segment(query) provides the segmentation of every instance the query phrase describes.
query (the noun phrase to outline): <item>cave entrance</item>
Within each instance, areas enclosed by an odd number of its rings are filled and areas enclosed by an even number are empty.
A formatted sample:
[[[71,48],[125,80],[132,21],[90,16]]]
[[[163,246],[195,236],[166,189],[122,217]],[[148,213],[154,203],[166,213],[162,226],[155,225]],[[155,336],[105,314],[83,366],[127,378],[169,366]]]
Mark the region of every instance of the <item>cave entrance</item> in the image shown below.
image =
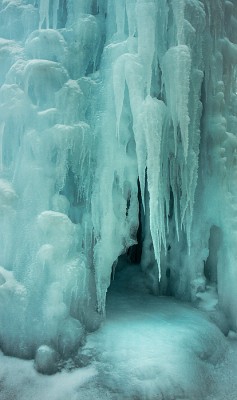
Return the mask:
[[[208,282],[212,283],[217,284],[217,274],[218,256],[218,252],[220,248],[222,241],[222,233],[221,229],[217,226],[213,225],[210,230],[209,245],[208,243],[209,249],[209,254],[207,259],[204,265],[204,274]]]
[[[129,247],[125,253],[120,255],[114,264],[112,268],[111,279],[111,283],[109,288],[109,292],[119,288],[120,291],[125,291],[129,289],[129,287],[135,286],[138,280],[142,281],[142,273],[140,264],[142,255],[143,234],[144,222],[144,215],[142,203],[141,193],[139,180],[137,181],[138,189],[138,203],[139,207],[138,222],[138,227],[136,235],[137,242],[138,243],[130,247]]]

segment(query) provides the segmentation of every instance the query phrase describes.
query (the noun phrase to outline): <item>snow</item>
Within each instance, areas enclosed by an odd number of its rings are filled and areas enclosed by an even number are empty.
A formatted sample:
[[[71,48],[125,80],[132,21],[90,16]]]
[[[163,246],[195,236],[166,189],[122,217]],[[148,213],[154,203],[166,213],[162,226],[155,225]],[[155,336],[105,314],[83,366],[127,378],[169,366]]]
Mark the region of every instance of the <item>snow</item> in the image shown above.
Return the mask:
[[[225,357],[224,361],[219,365],[214,368],[213,375],[214,380],[218,383],[213,390],[213,393],[209,396],[208,396],[206,400],[221,400],[225,399],[230,400],[234,400],[236,397],[237,384],[236,380],[237,372],[236,368],[237,346],[237,342],[235,337],[235,340],[229,340],[229,348]]]
[[[93,367],[89,367],[74,371],[70,373],[65,372],[59,373],[53,376],[47,376],[37,373],[33,367],[33,362],[7,357],[1,354],[0,358],[1,370],[1,387],[0,392],[2,400],[20,399],[25,400],[32,399],[39,400],[47,397],[53,400],[62,400],[66,398],[76,399],[78,391],[84,385],[96,377],[97,373],[96,369]]]
[[[145,292],[144,283],[139,272],[136,274],[131,270],[139,266],[130,266],[126,273],[122,273],[112,285],[107,300],[107,315],[106,320],[98,331],[88,335],[86,345],[77,353],[82,366],[75,369],[69,361],[63,365],[63,369],[52,377],[40,374],[34,370],[32,361],[24,361],[0,355],[1,400],[22,400],[47,398],[61,400],[68,398],[74,400],[93,398],[102,400],[109,399],[178,399],[193,400],[197,399],[208,400],[234,400],[237,387],[236,376],[236,357],[237,353],[236,338],[231,335],[227,340],[216,326],[210,322],[207,316],[186,303],[182,303],[171,298],[158,298]]]

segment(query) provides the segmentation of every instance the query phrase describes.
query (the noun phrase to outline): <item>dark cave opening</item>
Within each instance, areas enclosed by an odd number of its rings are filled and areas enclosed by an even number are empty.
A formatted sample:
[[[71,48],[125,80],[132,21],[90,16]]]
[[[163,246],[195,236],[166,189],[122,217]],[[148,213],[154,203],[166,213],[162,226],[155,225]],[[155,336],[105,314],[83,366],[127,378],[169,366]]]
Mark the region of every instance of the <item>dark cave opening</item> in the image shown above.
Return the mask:
[[[208,282],[212,283],[217,284],[217,280],[218,272],[217,274],[218,260],[218,252],[220,248],[222,240],[222,233],[221,229],[217,226],[213,225],[210,230],[209,243],[208,242],[209,250],[209,254],[207,259],[204,265],[204,274]]]
[[[112,267],[111,278],[111,283],[109,288],[108,293],[112,292],[118,289],[122,292],[126,292],[128,290],[137,291],[143,291],[146,285],[145,283],[146,277],[144,272],[142,272],[141,264],[144,234],[145,225],[144,220],[144,208],[143,210],[141,191],[139,179],[137,180],[138,190],[138,226],[136,234],[136,239],[137,243],[127,248],[125,252],[119,256],[115,262]],[[129,198],[127,207],[129,208]]]
[[[143,229],[144,212],[142,204],[142,200],[140,184],[139,180],[139,178],[137,182],[138,188],[138,203],[139,207],[138,220],[138,227],[136,237],[137,235],[137,244],[134,245],[128,248],[126,252],[126,256],[128,260],[131,263],[136,264],[140,264],[141,260],[142,252],[143,232],[144,228]]]

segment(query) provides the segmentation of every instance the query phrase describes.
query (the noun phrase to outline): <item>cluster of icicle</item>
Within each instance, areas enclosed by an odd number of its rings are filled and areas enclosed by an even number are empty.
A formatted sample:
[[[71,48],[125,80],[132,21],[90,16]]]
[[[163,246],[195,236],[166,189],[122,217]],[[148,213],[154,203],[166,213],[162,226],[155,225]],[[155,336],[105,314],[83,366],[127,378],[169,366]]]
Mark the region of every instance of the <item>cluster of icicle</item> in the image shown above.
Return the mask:
[[[213,126],[217,114],[227,110],[231,113],[230,124],[234,125],[234,113],[229,110],[235,96],[233,83],[236,78],[236,45],[226,35],[224,20],[228,20],[228,29],[236,33],[235,1],[216,0],[214,8],[211,0],[185,0],[51,0],[4,0],[0,6],[0,169],[0,236],[1,244],[0,298],[0,344],[5,352],[31,358],[41,344],[52,346],[63,357],[68,357],[83,342],[84,330],[90,331],[98,327],[105,308],[106,292],[110,283],[111,271],[119,256],[136,243],[139,220],[138,181],[140,186],[143,212],[142,267],[150,277],[150,284],[158,287],[158,293],[169,293],[189,299],[193,291],[191,283],[203,278],[203,262],[208,258],[208,243],[210,226],[217,223],[205,206],[208,190],[202,190],[206,182],[202,172],[198,181],[199,158],[203,171],[208,170],[211,177],[214,153],[208,154],[209,136],[218,145]],[[207,231],[202,240],[203,229],[200,224],[200,209],[203,214],[203,225]],[[226,108],[221,109],[222,96],[228,96]],[[235,136],[231,132],[228,137],[235,143]],[[212,125],[213,135],[207,132]]]
[[[108,111],[102,115],[102,127],[100,131],[97,171],[98,178],[96,183],[92,205],[93,222],[96,234],[100,238],[95,247],[96,278],[99,306],[103,308],[106,289],[109,284],[111,266],[118,256],[136,240],[137,218],[137,177],[140,184],[142,201],[145,217],[143,263],[144,269],[150,262],[149,248],[153,247],[158,270],[157,281],[162,280],[161,252],[166,255],[168,246],[167,239],[175,230],[177,239],[182,230],[186,235],[186,248],[190,243],[190,237],[195,191],[197,179],[200,131],[200,120],[202,109],[200,99],[203,71],[202,43],[205,24],[205,14],[204,5],[198,1],[191,2],[176,0],[169,3],[165,0],[159,1],[143,1],[130,0],[118,2],[108,1],[106,32],[107,39],[102,58],[104,109]],[[98,206],[100,210],[100,221],[97,215]],[[171,195],[174,204],[171,211]],[[197,18],[192,18],[193,12]]]

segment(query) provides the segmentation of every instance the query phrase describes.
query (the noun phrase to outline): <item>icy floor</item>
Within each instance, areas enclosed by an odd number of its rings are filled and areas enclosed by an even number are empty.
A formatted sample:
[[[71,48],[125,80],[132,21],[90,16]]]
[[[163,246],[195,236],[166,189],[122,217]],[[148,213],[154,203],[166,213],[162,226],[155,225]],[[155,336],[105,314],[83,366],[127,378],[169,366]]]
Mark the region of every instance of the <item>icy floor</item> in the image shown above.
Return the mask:
[[[216,366],[216,367],[213,371],[213,377],[215,384],[212,394],[204,400],[237,400],[237,339],[234,340],[228,340],[228,348],[226,356],[224,360],[221,364]]]
[[[83,352],[89,356],[90,362],[87,367],[74,370],[70,372],[62,372],[50,377],[41,375],[34,370],[32,361],[24,361],[0,355],[0,400],[97,400],[115,399],[154,400],[237,400],[237,340],[226,339],[219,330],[200,312],[185,304],[180,303],[170,298],[157,298],[148,294],[129,292],[121,292],[117,287],[108,295],[107,318],[100,330],[88,336],[88,340]]]

